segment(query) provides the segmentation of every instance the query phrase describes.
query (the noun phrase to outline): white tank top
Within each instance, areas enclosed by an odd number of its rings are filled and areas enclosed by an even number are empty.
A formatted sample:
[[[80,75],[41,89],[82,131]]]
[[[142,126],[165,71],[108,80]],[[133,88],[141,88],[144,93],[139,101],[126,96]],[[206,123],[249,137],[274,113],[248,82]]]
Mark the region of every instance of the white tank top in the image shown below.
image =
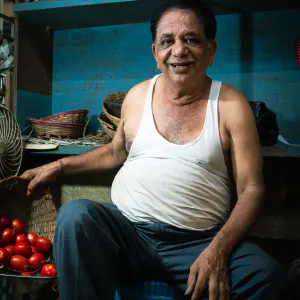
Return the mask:
[[[153,89],[159,74],[152,79],[141,122],[140,127],[131,147],[127,160],[114,179],[111,192],[112,201],[127,218],[134,222],[166,223],[180,228],[194,230],[203,230],[225,222],[229,214],[231,193],[229,178],[220,141],[218,119],[218,100],[221,82],[212,81],[204,125],[201,134],[193,141],[182,145],[174,144],[168,141],[157,131],[154,121],[152,110]]]

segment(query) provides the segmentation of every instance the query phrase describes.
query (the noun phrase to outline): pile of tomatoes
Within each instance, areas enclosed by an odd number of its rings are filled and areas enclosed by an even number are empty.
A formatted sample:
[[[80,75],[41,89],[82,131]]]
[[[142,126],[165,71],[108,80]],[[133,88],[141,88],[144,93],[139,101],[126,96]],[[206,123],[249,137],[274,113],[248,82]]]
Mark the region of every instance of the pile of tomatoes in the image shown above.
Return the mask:
[[[24,233],[24,221],[15,218],[12,222],[7,216],[0,216],[0,264],[11,270],[16,271],[21,273],[21,276],[32,276],[34,272],[40,269],[40,275],[53,277],[56,276],[56,267],[52,264],[47,264],[47,258],[51,254],[53,243],[47,238],[43,237],[39,237],[36,233],[32,232]]]

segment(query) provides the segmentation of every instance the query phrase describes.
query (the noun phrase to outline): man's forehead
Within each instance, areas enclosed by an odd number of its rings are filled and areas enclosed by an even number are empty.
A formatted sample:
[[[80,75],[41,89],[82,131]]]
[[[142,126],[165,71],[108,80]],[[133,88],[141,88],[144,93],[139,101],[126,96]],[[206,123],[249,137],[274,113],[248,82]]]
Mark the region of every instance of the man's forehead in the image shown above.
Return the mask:
[[[157,35],[159,36],[163,34],[170,33],[170,34],[180,32],[194,32],[199,34],[203,33],[203,24],[201,24],[198,18],[195,13],[189,10],[175,9],[177,10],[172,10],[165,13],[158,24],[157,31]]]

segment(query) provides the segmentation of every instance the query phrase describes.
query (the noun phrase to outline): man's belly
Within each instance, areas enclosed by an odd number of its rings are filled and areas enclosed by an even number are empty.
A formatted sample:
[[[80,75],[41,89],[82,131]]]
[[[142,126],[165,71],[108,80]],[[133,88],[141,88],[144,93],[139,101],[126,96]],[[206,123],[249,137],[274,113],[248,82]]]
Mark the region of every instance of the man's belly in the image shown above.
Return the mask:
[[[228,185],[227,180],[199,166],[195,167],[187,163],[175,162],[171,160],[152,159],[139,159],[126,162],[115,178],[112,186],[112,190],[111,194],[113,202],[127,218],[134,222],[155,222],[166,223],[181,228],[193,230],[198,230],[210,228],[225,221],[229,214],[230,202],[230,189]]]

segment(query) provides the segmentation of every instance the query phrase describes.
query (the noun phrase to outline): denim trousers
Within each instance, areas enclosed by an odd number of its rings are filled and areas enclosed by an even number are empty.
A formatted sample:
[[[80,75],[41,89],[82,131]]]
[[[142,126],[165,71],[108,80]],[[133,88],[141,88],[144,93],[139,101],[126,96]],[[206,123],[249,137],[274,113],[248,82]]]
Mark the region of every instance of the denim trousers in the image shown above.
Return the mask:
[[[182,297],[187,287],[187,281],[190,267],[202,252],[210,243],[222,226],[206,231],[183,230],[167,224],[155,223],[134,223],[130,221],[111,203],[101,203],[84,199],[71,201],[60,208],[57,218],[54,246],[54,257],[57,268],[60,286],[60,300],[100,300],[113,300],[116,289],[123,287],[130,283],[147,280],[158,280],[166,282],[173,286]],[[284,287],[285,279],[283,268],[276,261],[253,242],[242,240],[232,253],[228,263],[231,293],[230,299],[237,300],[275,300]],[[202,299],[208,299],[207,289]]]

